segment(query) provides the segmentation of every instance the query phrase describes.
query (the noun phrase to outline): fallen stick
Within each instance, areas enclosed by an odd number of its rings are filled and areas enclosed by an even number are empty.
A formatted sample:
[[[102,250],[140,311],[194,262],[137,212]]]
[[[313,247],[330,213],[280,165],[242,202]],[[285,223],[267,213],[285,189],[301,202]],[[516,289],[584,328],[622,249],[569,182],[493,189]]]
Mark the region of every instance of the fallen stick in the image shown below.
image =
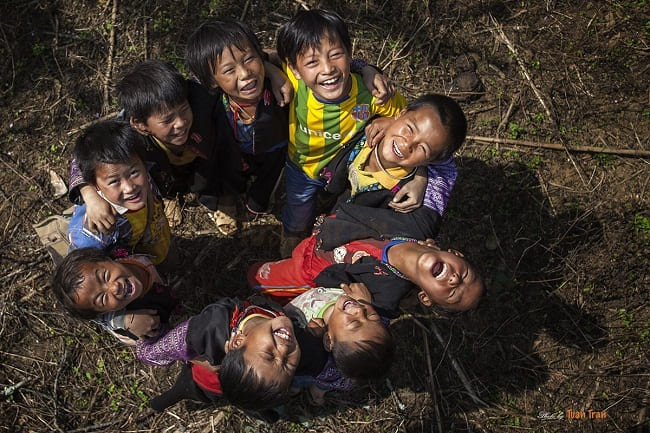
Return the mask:
[[[650,157],[650,150],[619,149],[609,148],[604,148],[593,146],[581,146],[579,145],[569,146],[559,143],[549,143],[510,139],[479,136],[466,136],[467,140],[514,145],[518,146],[535,147],[556,150],[564,150],[576,152],[598,153],[615,154],[628,156],[645,157]]]
[[[109,48],[106,73],[104,77],[103,102],[103,111],[106,112],[109,106],[109,85],[112,73],[113,58],[114,54],[115,46],[115,29],[116,25],[118,4],[118,0],[113,0],[111,18],[111,25],[109,41]]]
[[[516,48],[506,35],[502,28],[501,24],[490,14],[490,18],[496,29],[499,36],[514,56],[521,70],[523,76],[525,77],[540,103],[544,109],[549,119],[553,119],[551,112],[547,106],[540,92],[532,80],[528,72],[524,63],[518,54]]]
[[[68,137],[69,136],[81,131],[98,122],[109,119],[117,117],[119,115],[119,111],[115,111],[93,120],[85,123],[78,127],[67,132]]]

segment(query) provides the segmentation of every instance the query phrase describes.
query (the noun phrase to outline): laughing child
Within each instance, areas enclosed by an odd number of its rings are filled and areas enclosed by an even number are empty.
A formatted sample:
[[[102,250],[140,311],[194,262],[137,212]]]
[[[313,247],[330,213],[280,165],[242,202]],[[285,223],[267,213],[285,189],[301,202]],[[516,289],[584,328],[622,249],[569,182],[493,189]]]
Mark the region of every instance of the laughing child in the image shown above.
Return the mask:
[[[260,293],[279,298],[292,298],[310,288],[319,286],[332,287],[344,282],[360,282],[366,284],[372,294],[373,305],[382,316],[391,318],[397,315],[400,301],[414,292],[421,303],[429,308],[435,304],[449,311],[465,311],[476,307],[484,291],[483,282],[475,267],[459,251],[451,249],[443,251],[430,239],[421,242],[411,238],[398,237],[389,240],[363,239],[349,242],[330,250],[320,249],[327,232],[332,228],[322,229],[317,225],[314,235],[302,241],[294,250],[291,258],[279,261],[254,264],[248,271],[248,280],[252,288]],[[325,218],[335,224],[336,218]]]
[[[381,125],[380,138],[374,137],[377,144],[371,147],[364,131],[360,131],[321,172],[321,176],[327,180],[325,191],[339,197],[338,203],[353,203],[357,206],[347,206],[345,211],[367,217],[373,216],[375,224],[384,223],[382,234],[390,233],[393,227],[405,226],[422,227],[416,237],[422,239],[435,237],[457,176],[457,169],[452,155],[462,144],[466,135],[467,123],[461,107],[451,98],[438,94],[428,94],[415,99],[398,115],[393,118],[375,118],[369,126]],[[389,209],[394,194],[415,174],[416,168],[427,166],[428,177],[423,206],[410,213],[389,212],[381,209]],[[379,209],[365,209],[366,214],[361,206]]]
[[[288,157],[286,168],[287,199],[282,213],[283,231],[281,254],[285,258],[310,227],[315,216],[317,194],[325,183],[318,177],[320,172],[338,152],[343,144],[365,125],[366,121],[375,114],[391,117],[397,115],[406,104],[403,96],[396,94],[383,105],[376,105],[376,99],[368,89],[359,75],[351,72],[351,43],[347,27],[339,15],[329,11],[314,9],[307,11],[300,11],[279,30],[277,52],[294,87],[294,97],[290,104]]]
[[[357,381],[365,381],[383,376],[389,370],[393,356],[393,343],[391,335],[378,313],[373,309],[371,294],[363,284],[341,284],[341,288],[327,288],[323,287],[313,288],[299,295],[284,306],[285,313],[298,322],[299,326],[310,329],[314,334],[322,336],[324,348],[332,354],[332,359],[317,377],[295,377],[294,387],[309,387],[310,396],[315,403],[321,405],[324,401],[324,393],[330,390],[348,391],[354,388]]]
[[[177,302],[168,289],[162,282],[153,264],[144,256],[134,255],[129,257],[123,250],[112,254],[101,249],[89,247],[73,250],[64,259],[56,269],[52,284],[53,291],[63,309],[75,317],[83,319],[92,319],[124,343],[134,345],[136,340],[156,337],[164,329]]]
[[[86,203],[76,207],[68,228],[68,235],[71,249],[90,247],[111,250],[119,247],[125,249],[131,254],[136,253],[149,255],[151,262],[162,267],[174,267],[176,258],[176,252],[171,248],[171,233],[156,186],[150,178],[142,158],[143,141],[142,136],[135,132],[128,123],[116,120],[105,120],[90,126],[79,138],[73,151],[73,156],[78,165],[83,181],[94,190],[94,194],[99,196],[112,207],[118,216],[116,223],[108,232],[95,234],[89,227]]]
[[[313,343],[304,355],[305,360],[321,357],[323,361],[310,364],[302,361],[300,335],[306,335],[294,331],[292,321],[279,310],[272,306],[262,306],[233,298],[224,298],[206,307],[202,312],[177,326],[157,341],[141,341],[136,345],[138,358],[152,365],[165,366],[177,361],[186,363],[174,386],[151,402],[152,408],[159,411],[185,398],[206,402],[214,402],[225,397],[230,403],[246,409],[262,410],[280,404],[287,395],[294,373],[313,374],[321,369],[325,360],[325,352],[314,350]]]
[[[158,186],[165,200],[165,210],[171,225],[176,226],[181,220],[180,206],[175,197],[188,192],[197,193],[199,203],[212,211],[216,210],[220,190],[218,162],[220,149],[216,145],[225,139],[216,127],[214,112],[217,100],[197,83],[185,79],[171,64],[158,60],[148,60],[137,64],[129,70],[117,85],[118,100],[125,112],[124,116],[135,130],[144,137],[144,161],[152,165],[151,175]],[[70,199],[76,203],[84,202],[87,206],[88,227],[93,231],[108,232],[116,221],[115,209],[99,196],[93,187],[84,182],[74,159],[71,166]]]
[[[248,190],[245,205],[245,216],[239,215],[240,219],[249,220],[266,213],[271,195],[278,181],[285,162],[288,137],[287,107],[280,106],[273,95],[271,82],[265,73],[264,53],[256,36],[246,24],[236,21],[222,21],[213,19],[202,24],[188,39],[186,56],[189,68],[204,85],[217,90],[217,99],[223,108],[220,112],[237,147],[229,154],[234,155],[231,164],[242,169],[244,175],[256,175]],[[219,207],[227,214],[234,214],[235,199],[231,199]],[[241,192],[239,173],[233,173],[231,181],[233,191]],[[227,220],[217,227],[225,234],[229,234],[236,228],[227,226]]]

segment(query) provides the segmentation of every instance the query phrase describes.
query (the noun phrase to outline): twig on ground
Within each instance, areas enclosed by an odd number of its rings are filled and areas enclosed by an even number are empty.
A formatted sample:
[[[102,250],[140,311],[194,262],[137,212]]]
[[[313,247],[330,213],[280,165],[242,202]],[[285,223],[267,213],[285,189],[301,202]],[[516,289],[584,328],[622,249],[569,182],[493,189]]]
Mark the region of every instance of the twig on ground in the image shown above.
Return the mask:
[[[575,152],[598,153],[615,154],[633,157],[650,157],[650,150],[620,149],[608,148],[604,148],[593,146],[581,146],[579,145],[569,146],[559,143],[549,143],[501,138],[478,136],[467,136],[465,139],[475,141],[493,143],[499,143],[519,146],[534,147],[556,150],[563,150]]]
[[[392,63],[406,57],[407,56],[399,57],[404,51],[411,43],[418,34],[430,21],[430,17],[427,17],[421,25],[415,30],[410,38],[403,44],[396,44],[396,47],[400,47],[400,49],[392,55],[390,59],[380,68],[385,71],[387,67]]]
[[[512,53],[521,69],[522,74],[526,79],[537,98],[544,109],[549,119],[553,120],[553,117],[542,96],[541,93],[533,82],[522,59],[518,54],[516,48],[504,32],[500,23],[489,13],[489,18],[493,24],[498,35]]]
[[[87,122],[76,128],[67,132],[68,136],[72,135],[84,130],[90,126],[98,122],[112,118],[117,117],[119,113],[119,111],[114,111],[103,116],[88,122]]]
[[[103,112],[106,113],[109,107],[109,88],[112,72],[113,60],[115,48],[115,33],[118,5],[118,0],[113,0],[111,19],[111,26],[109,40],[109,48],[106,71],[104,78],[103,101]]]
[[[428,372],[429,373],[430,393],[433,400],[433,405],[435,413],[438,430],[439,433],[443,433],[440,412],[437,399],[437,391],[435,383],[435,375],[432,367],[430,351],[429,346],[428,334],[423,329],[422,333],[423,337],[423,341]]]
[[[250,0],[247,0],[245,4],[241,15],[239,20],[243,22],[248,11],[250,4]]]
[[[502,130],[508,122],[515,104],[517,103],[519,99],[519,95],[517,94],[516,93],[513,97],[511,102],[506,112],[498,126],[496,131],[496,135],[499,135]]]

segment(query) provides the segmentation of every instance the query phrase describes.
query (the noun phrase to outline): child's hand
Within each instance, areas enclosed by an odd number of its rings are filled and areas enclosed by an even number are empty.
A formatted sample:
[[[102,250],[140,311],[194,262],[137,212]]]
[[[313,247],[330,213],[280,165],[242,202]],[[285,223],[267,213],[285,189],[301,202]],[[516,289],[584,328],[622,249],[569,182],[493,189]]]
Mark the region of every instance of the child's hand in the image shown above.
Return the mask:
[[[354,299],[366,301],[368,303],[372,303],[372,296],[367,287],[364,283],[351,283],[349,284],[345,283],[341,283],[340,287],[342,288],[347,295]]]
[[[376,99],[375,103],[378,105],[383,105],[389,101],[393,97],[395,90],[395,86],[393,82],[385,76],[377,71],[374,67],[367,65],[363,67],[361,72],[364,83],[367,88]]]
[[[135,310],[126,314],[125,319],[125,324],[126,330],[137,336],[139,338],[148,339],[153,338],[158,336],[160,331],[160,318],[156,310],[146,309],[141,310]]]
[[[306,329],[310,334],[317,338],[322,338],[328,328],[322,318],[312,318],[308,323]]]
[[[92,232],[97,234],[100,232],[104,234],[108,234],[115,223],[117,218],[117,211],[103,198],[98,194],[94,187],[87,185],[80,188],[80,193],[86,205],[86,225]]]
[[[389,205],[393,209],[398,212],[407,213],[419,208],[422,204],[427,184],[426,167],[419,167],[414,179],[404,185],[394,196]]]
[[[391,122],[390,118],[380,117],[376,117],[371,122],[367,124],[365,128],[365,132],[367,140],[367,146],[373,148],[381,142],[385,135],[385,131]]]
[[[427,238],[426,240],[420,240],[416,242],[420,245],[421,245],[440,251],[441,249],[435,240],[431,238]]]
[[[293,86],[284,72],[276,66],[269,62],[264,62],[266,76],[270,79],[273,93],[278,103],[278,105],[282,107],[290,103],[293,97]]]

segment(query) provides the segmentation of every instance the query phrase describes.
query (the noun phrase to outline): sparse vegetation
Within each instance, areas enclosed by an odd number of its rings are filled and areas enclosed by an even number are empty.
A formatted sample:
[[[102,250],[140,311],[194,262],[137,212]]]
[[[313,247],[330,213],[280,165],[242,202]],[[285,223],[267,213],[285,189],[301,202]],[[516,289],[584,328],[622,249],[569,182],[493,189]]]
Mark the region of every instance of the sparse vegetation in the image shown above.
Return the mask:
[[[302,6],[333,6],[349,22],[355,55],[385,69],[408,99],[429,91],[450,93],[456,56],[472,53],[485,92],[461,103],[468,115],[469,135],[650,151],[650,110],[648,106],[647,55],[650,33],[646,0],[605,2],[455,1],[372,1],[324,2],[206,0],[141,2],[119,1],[116,22],[111,17],[112,1],[75,1],[0,3],[1,101],[0,210],[0,433],[55,431],[100,432],[137,431],[168,432],[487,432],[622,432],[650,430],[650,416],[643,410],[650,398],[650,308],[648,285],[650,230],[647,159],[599,153],[582,154],[468,140],[458,153],[459,176],[441,230],[441,246],[462,250],[482,271],[489,293],[476,312],[460,316],[411,308],[392,325],[397,341],[397,362],[389,375],[394,393],[381,380],[350,394],[333,394],[323,408],[313,407],[302,394],[284,406],[282,420],[271,426],[229,406],[207,407],[191,402],[179,403],[166,413],[153,414],[146,404],[173,384],[180,367],[158,368],[139,363],[132,348],[123,346],[94,326],[64,317],[47,287],[54,267],[30,226],[45,215],[58,214],[71,205],[66,198],[53,199],[49,187],[49,168],[65,177],[78,127],[118,109],[113,91],[115,80],[129,65],[146,57],[168,59],[184,72],[183,57],[187,35],[208,16],[245,17],[267,48],[272,48],[278,26]],[[186,270],[171,281],[185,305],[179,321],[221,296],[249,296],[244,276],[250,262],[278,258],[279,218],[283,197],[280,187],[272,217],[257,221],[254,228],[233,239],[221,236],[200,208],[185,207],[183,224],[174,230]],[[107,107],[102,100],[112,29],[116,34]],[[567,419],[567,410],[607,410],[606,419]],[[491,15],[518,50],[515,54],[494,31]]]

